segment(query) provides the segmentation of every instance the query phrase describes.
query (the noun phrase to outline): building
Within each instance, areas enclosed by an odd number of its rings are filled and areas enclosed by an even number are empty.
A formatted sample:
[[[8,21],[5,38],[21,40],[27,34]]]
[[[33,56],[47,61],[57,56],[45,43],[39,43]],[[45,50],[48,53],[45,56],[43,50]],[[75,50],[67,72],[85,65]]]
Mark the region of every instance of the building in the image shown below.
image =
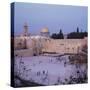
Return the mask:
[[[30,34],[28,30],[29,30],[27,23],[25,23],[23,27],[23,31],[21,35],[22,36],[30,36]]]
[[[50,33],[47,27],[46,27],[42,29],[40,33],[41,36],[48,37],[50,36]]]

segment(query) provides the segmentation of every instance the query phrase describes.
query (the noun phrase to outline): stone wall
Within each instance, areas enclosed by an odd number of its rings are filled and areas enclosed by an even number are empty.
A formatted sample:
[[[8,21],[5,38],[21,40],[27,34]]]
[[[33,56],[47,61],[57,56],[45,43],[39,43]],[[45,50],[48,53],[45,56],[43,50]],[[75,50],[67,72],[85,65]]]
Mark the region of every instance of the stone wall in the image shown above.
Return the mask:
[[[87,44],[87,38],[83,39],[57,39],[43,38],[39,38],[37,39],[33,38],[33,39],[30,37],[15,37],[14,42],[14,47],[15,51],[19,50],[23,50],[23,49],[26,50],[24,49],[29,50],[27,51],[28,57],[30,54],[30,56],[35,54],[39,54],[43,52],[47,52],[52,53],[53,52],[61,54],[68,53],[75,53],[75,54],[79,52],[80,52],[80,51],[85,44]],[[23,52],[23,56],[24,54],[24,52],[23,51],[21,51],[21,54]],[[29,52],[30,49],[32,51]],[[26,53],[25,54],[27,57]]]
[[[45,45],[43,49],[44,52],[54,52],[63,54],[64,53],[78,53],[82,48],[86,43],[87,45],[87,39],[62,39],[58,40],[60,39],[54,40],[55,39],[51,39],[47,41],[46,41],[44,45]]]
[[[33,50],[31,49],[22,49],[20,50],[15,50],[14,52],[14,56],[20,57],[23,56],[21,57],[26,57],[33,56]]]

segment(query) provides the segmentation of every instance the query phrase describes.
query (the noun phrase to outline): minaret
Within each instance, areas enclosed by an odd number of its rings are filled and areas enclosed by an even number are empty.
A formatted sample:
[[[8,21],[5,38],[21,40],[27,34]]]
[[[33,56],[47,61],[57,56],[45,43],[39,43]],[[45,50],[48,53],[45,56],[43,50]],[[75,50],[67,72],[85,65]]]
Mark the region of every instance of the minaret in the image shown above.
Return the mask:
[[[29,35],[28,30],[28,26],[26,22],[24,25],[24,29],[23,34],[24,36],[28,36]]]

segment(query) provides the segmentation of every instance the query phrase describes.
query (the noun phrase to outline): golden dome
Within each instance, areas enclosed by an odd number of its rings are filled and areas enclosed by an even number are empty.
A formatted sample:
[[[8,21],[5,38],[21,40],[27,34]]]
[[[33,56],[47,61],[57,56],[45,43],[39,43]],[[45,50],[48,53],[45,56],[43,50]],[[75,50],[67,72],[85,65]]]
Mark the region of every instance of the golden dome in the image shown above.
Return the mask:
[[[40,31],[44,33],[49,32],[48,28],[47,27],[44,28]]]

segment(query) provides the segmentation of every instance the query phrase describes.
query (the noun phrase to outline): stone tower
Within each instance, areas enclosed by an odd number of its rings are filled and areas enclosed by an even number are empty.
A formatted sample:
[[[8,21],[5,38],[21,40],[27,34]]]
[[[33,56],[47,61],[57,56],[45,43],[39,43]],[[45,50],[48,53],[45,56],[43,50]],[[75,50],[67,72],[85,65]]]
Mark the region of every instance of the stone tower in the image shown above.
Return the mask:
[[[26,22],[24,25],[23,36],[29,36],[30,35],[28,31],[28,26]]]

